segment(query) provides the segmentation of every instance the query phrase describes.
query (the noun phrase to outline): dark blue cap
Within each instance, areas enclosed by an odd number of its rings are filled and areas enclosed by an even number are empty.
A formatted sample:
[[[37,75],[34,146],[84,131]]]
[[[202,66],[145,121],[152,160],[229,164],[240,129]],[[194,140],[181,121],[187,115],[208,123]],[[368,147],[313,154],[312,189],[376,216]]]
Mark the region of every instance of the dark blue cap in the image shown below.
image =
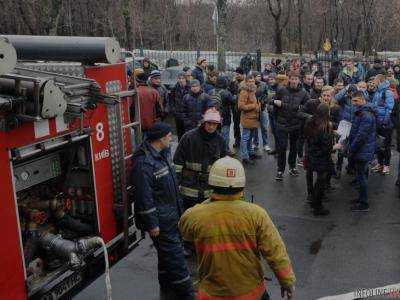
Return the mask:
[[[170,125],[166,123],[162,122],[157,122],[150,128],[146,131],[147,140],[152,141],[154,141],[163,137],[164,137],[171,132],[172,132],[172,129]]]

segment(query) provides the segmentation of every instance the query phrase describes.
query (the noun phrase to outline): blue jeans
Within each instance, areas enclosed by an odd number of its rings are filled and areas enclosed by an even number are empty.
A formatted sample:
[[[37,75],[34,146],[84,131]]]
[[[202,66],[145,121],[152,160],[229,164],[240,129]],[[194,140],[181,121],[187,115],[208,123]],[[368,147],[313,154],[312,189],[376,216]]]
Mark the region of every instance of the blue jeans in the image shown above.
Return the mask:
[[[257,129],[252,129],[242,128],[241,142],[240,145],[240,157],[242,160],[245,159],[249,159],[250,155],[254,154],[253,153],[253,150],[251,146],[252,138],[254,138],[255,134],[257,133]]]
[[[369,162],[367,161],[363,161],[355,160],[356,178],[360,188],[359,191],[359,201],[363,204],[368,204],[368,200],[367,191],[368,191],[367,186],[367,174]]]
[[[263,145],[264,147],[268,145],[268,127],[269,119],[268,112],[265,110],[260,113],[260,128]],[[257,130],[254,137],[254,143],[255,147],[258,147],[259,145],[259,139],[258,130]]]
[[[230,142],[230,125],[223,125],[221,129],[221,134],[225,142],[226,150],[228,152],[230,152],[229,144]]]

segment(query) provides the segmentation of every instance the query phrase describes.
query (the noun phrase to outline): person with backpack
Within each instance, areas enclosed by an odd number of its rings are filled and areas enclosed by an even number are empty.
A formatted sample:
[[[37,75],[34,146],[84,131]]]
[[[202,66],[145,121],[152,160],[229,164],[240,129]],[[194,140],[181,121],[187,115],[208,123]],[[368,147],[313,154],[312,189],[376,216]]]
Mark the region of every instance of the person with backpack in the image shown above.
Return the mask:
[[[256,92],[256,99],[260,102],[261,106],[260,117],[260,129],[263,146],[263,150],[266,152],[272,151],[268,143],[268,113],[266,109],[266,105],[268,100],[268,87],[266,83],[262,81],[261,74],[257,71],[253,71],[251,74],[255,77],[255,81],[257,89]],[[254,146],[254,152],[258,153],[259,141],[259,136],[258,131],[255,134],[253,142]]]
[[[380,172],[384,175],[389,175],[390,171],[391,147],[391,142],[393,130],[393,124],[391,120],[391,116],[394,105],[394,97],[393,93],[390,89],[390,83],[381,73],[375,76],[374,82],[377,88],[370,101],[374,106],[377,112],[377,133],[383,143],[377,148],[378,163],[372,170],[376,172]]]

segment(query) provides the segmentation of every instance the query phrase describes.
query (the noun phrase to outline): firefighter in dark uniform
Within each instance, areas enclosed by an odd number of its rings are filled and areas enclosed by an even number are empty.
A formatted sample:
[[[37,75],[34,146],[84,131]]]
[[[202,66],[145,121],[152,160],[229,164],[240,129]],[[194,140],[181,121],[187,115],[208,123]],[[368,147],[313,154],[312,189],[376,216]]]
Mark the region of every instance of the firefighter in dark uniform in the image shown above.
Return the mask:
[[[179,180],[179,185],[180,191],[183,201],[184,211],[198,203],[200,203],[209,197],[212,192],[208,185],[208,177],[211,166],[215,161],[226,155],[226,149],[223,137],[217,132],[217,128],[221,122],[220,112],[213,108],[206,111],[203,117],[202,125],[186,133],[180,141],[174,156],[174,160]]]
[[[134,203],[136,225],[140,229],[148,232],[152,239],[158,255],[158,277],[162,299],[194,299],[195,293],[190,275],[184,255],[181,237],[177,225],[183,211],[181,199],[179,195],[177,178],[174,166],[171,160],[169,145],[172,137],[170,125],[163,123],[157,123],[148,130],[146,139],[134,154],[133,159],[133,165]]]

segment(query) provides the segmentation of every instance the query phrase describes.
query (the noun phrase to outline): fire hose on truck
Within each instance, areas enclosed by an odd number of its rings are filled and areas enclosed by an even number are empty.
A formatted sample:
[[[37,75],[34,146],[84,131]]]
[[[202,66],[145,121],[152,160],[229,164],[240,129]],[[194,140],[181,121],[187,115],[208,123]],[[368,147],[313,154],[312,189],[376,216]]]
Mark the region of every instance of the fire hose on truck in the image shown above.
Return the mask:
[[[123,257],[134,248],[143,236],[135,230],[129,191],[130,158],[132,154],[131,128],[135,126],[140,137],[140,113],[135,91],[128,91],[125,63],[120,62],[120,50],[118,42],[111,38],[24,36],[2,35],[0,39],[0,167],[5,171],[0,173],[0,182],[4,183],[4,207],[0,207],[6,242],[0,253],[0,263],[14,272],[12,276],[0,275],[0,298],[9,297],[16,299],[68,299],[101,274],[104,265],[107,294],[107,299],[111,299],[111,285],[108,267]],[[130,120],[130,106],[135,106],[135,120]],[[12,255],[7,249],[18,249]]]

